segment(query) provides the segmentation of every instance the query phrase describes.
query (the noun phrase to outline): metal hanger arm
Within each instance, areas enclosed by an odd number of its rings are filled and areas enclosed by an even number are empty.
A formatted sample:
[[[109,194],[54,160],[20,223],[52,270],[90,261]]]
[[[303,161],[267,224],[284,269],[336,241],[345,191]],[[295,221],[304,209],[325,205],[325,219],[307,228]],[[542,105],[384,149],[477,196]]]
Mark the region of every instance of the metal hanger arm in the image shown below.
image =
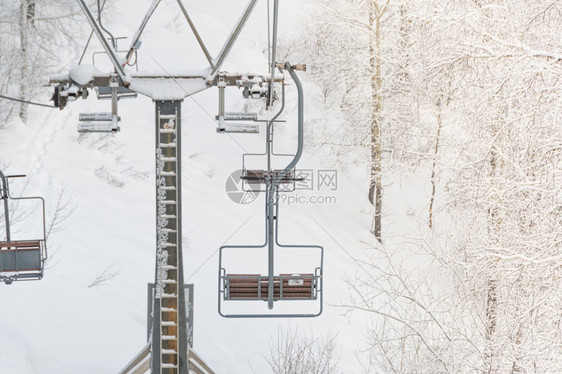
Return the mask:
[[[270,72],[271,76],[270,80],[268,104],[269,106],[273,106],[273,93],[274,83],[276,64],[276,56],[277,40],[278,20],[278,16],[279,0],[274,0],[273,21],[272,43],[271,58],[271,63]]]
[[[130,81],[129,77],[127,76],[114,48],[108,43],[103,34],[98,24],[90,11],[88,7],[83,0],[77,0],[82,9],[87,19],[92,27],[104,49],[108,55],[111,61],[114,66],[115,70],[123,82],[126,87],[129,85]]]
[[[181,10],[189,25],[201,48],[204,54],[212,69],[214,69],[214,63],[211,56],[210,55],[195,26],[187,12],[181,0],[177,0],[179,6],[180,6]]]
[[[222,65],[240,33],[247,21],[257,2],[257,0],[251,0],[247,7],[245,11],[237,23],[222,49],[217,58],[215,65],[210,73],[210,77],[213,77],[214,75]]]
[[[11,240],[10,229],[9,215],[8,196],[9,198],[8,182],[6,177],[0,169],[0,179],[2,182],[2,187],[0,190],[0,197],[4,202],[4,213],[6,229],[6,239],[8,242]]]
[[[147,12],[141,24],[135,34],[130,45],[126,60],[130,59],[135,49],[137,49],[136,45],[140,38],[143,31],[156,8],[162,0],[154,0]]]

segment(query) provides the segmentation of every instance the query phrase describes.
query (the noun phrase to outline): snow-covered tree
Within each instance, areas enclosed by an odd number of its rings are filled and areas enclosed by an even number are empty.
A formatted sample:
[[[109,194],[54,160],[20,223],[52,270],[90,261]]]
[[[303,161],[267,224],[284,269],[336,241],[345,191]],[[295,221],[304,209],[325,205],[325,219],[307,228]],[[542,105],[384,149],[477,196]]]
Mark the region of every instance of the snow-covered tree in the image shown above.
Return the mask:
[[[71,0],[47,0],[43,1],[29,0],[3,1],[0,12],[0,94],[25,100],[35,99],[47,103],[49,94],[43,86],[48,82],[49,74],[57,72],[62,68],[61,63],[66,63],[71,59],[68,53],[73,50],[77,51],[77,44],[69,45],[69,41],[80,40],[82,35],[89,30],[76,2]],[[28,105],[24,103],[17,103],[0,99],[0,112],[7,117],[18,115],[24,123],[27,118]]]
[[[557,30],[562,26],[559,3],[549,1],[536,2],[529,6],[518,3],[495,1],[484,4],[480,2],[466,5],[463,26],[470,38],[463,44],[473,69],[468,76],[471,108],[466,108],[463,117],[468,143],[460,154],[464,164],[458,165],[458,175],[449,185],[450,194],[459,214],[473,218],[469,222],[463,221],[462,267],[466,273],[466,284],[472,290],[479,290],[481,329],[486,344],[484,369],[489,372],[559,371],[562,365],[558,358],[562,353],[562,344],[551,344],[560,340],[559,316],[554,312],[562,307],[562,276],[559,270],[562,265],[560,254],[562,241],[561,219],[562,191],[559,181],[562,158],[560,121],[562,102],[562,86],[559,82],[562,52]]]
[[[380,127],[383,151],[382,172],[383,177],[390,167],[406,170],[413,165],[431,170],[432,193],[428,205],[431,230],[427,230],[425,217],[420,217],[420,232],[386,240],[384,246],[373,243],[374,257],[362,265],[366,271],[351,286],[356,301],[350,308],[373,314],[373,328],[370,333],[373,363],[389,372],[562,372],[562,334],[559,311],[562,307],[562,189],[560,181],[562,161],[562,85],[559,79],[562,67],[562,45],[558,34],[562,24],[562,7],[557,1],[545,0],[530,3],[502,0],[474,1],[401,1],[378,4],[387,7],[381,22],[380,63],[366,40],[358,35],[377,35],[365,12],[371,2],[349,1],[322,2],[332,16],[317,21],[333,33],[325,34],[351,47],[331,51],[332,55],[316,56],[318,67],[330,66],[331,74],[339,77],[331,82],[317,73],[318,84],[335,91],[331,98],[341,98],[342,108],[356,126],[346,128],[356,148],[374,143],[366,136],[376,103],[380,103]],[[369,55],[382,70],[380,85],[366,86],[370,65],[353,65],[340,77],[337,62],[346,60],[355,62]],[[372,93],[380,94],[380,101],[373,101]],[[352,57],[352,46],[360,52]],[[349,80],[337,84],[343,75]]]
[[[410,151],[404,143],[404,135],[415,133],[410,128],[416,117],[411,78],[414,58],[412,54],[408,2],[400,1],[393,2],[380,0],[363,1],[355,0],[333,0],[320,2],[309,13],[307,36],[304,52],[305,58],[311,67],[311,74],[320,88],[327,110],[344,112],[346,119],[335,129],[326,142],[338,154],[349,154],[350,150],[357,150],[357,157],[368,165],[369,181],[367,197],[374,207],[373,221],[371,231],[378,240],[382,240],[383,192],[384,163],[391,162],[392,158]]]

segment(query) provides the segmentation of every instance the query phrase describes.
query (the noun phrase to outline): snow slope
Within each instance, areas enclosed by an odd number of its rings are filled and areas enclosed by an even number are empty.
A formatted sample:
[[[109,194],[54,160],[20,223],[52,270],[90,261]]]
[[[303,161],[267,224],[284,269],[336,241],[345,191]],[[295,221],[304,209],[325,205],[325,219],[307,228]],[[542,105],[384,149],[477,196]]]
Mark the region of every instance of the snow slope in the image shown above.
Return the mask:
[[[40,108],[31,110],[31,120],[25,125],[14,121],[0,133],[0,162],[9,173],[29,175],[25,193],[43,195],[47,201],[49,215],[53,214],[60,192],[73,210],[61,230],[52,234],[49,241],[49,258],[44,280],[37,282],[21,282],[8,286],[0,285],[0,374],[116,373],[144,346],[146,339],[146,284],[154,280],[155,234],[154,171],[154,106],[150,99],[144,97],[120,102],[121,132],[116,135],[78,135],[75,126],[80,111],[109,111],[109,102],[98,102],[92,94],[89,99],[72,103],[62,112]],[[361,348],[368,320],[358,315],[347,317],[338,305],[347,301],[348,295],[345,279],[352,278],[359,270],[350,255],[361,256],[367,247],[370,212],[366,197],[367,183],[363,167],[339,170],[337,191],[298,193],[307,197],[316,194],[336,196],[336,203],[283,205],[281,230],[286,242],[320,244],[325,247],[325,308],[322,316],[314,319],[234,320],[221,318],[217,312],[217,249],[225,243],[259,243],[263,233],[263,197],[248,205],[233,204],[225,192],[225,183],[230,173],[241,168],[242,153],[263,151],[263,137],[250,135],[216,135],[214,117],[217,106],[216,89],[210,89],[185,100],[183,106],[183,166],[184,260],[186,281],[195,285],[195,349],[218,374],[271,372],[266,360],[279,331],[298,331],[303,335],[324,336],[337,333],[340,367],[344,373],[360,373],[356,355]],[[204,68],[206,63],[174,1],[163,1],[147,28],[139,56],[141,69],[164,72]],[[222,1],[189,3],[195,23],[213,55],[217,53],[246,1]],[[265,40],[265,3],[261,1],[223,69],[231,71],[252,70],[266,71]],[[114,6],[115,13],[107,17],[104,24],[118,35],[132,35],[151,1],[125,0]],[[291,84],[284,118],[288,121],[278,133],[279,146],[289,150],[295,147],[296,93]],[[297,1],[284,1],[281,29],[291,33],[296,19],[290,11],[299,5]],[[305,151],[300,168],[316,170],[325,169],[326,160]],[[227,99],[227,109],[240,110],[245,103],[238,91],[230,89]],[[102,274],[114,274],[113,278],[96,286],[91,284]],[[309,105],[305,116],[313,116],[317,110]],[[23,184],[14,182],[14,191],[21,190]]]

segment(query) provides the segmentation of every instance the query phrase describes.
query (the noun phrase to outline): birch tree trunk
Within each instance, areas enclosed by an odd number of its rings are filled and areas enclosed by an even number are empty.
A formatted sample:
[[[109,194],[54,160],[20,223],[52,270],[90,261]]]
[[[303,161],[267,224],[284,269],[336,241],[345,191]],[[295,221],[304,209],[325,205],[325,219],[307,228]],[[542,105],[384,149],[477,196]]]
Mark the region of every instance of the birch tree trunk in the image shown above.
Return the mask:
[[[22,58],[21,64],[19,88],[20,98],[23,100],[28,100],[30,95],[29,84],[29,76],[31,72],[31,66],[32,62],[30,57],[30,39],[32,35],[32,29],[34,25],[35,9],[36,4],[34,0],[21,0],[20,7],[20,14],[19,23],[21,56]],[[24,103],[20,103],[19,116],[24,123],[27,121],[28,111],[28,104]]]
[[[442,105],[443,97],[440,97],[437,102],[437,107],[438,111],[437,116],[437,129],[435,145],[432,166],[431,179],[432,191],[430,199],[429,208],[429,228],[433,228],[433,209],[436,191],[436,167],[439,148],[439,144],[441,135],[442,123]]]
[[[371,79],[371,160],[369,195],[369,201],[375,206],[375,211],[371,229],[371,232],[380,243],[382,240],[382,155],[381,146],[381,114],[382,106],[381,85],[382,81],[381,72],[381,22],[386,6],[381,7],[377,1],[371,1],[369,4],[369,24],[373,29],[369,36],[370,67]]]

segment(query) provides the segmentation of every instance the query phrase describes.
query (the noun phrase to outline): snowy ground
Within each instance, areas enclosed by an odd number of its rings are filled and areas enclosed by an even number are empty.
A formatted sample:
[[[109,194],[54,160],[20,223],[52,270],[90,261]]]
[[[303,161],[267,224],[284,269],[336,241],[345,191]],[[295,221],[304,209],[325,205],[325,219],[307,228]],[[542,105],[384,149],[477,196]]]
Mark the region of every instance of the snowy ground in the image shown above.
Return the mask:
[[[72,103],[63,111],[33,108],[28,125],[14,122],[0,132],[0,161],[9,173],[29,175],[26,194],[40,194],[47,200],[48,215],[53,213],[60,191],[73,210],[62,229],[51,235],[45,279],[39,282],[22,282],[0,287],[0,374],[46,373],[115,373],[144,346],[146,339],[146,284],[154,280],[155,237],[153,104],[149,98],[142,97],[120,103],[121,131],[118,135],[78,135],[75,128],[79,111],[109,111],[109,102],[98,102],[93,94],[88,100]],[[221,318],[217,312],[217,249],[225,243],[257,243],[263,239],[263,196],[250,205],[233,204],[225,192],[225,183],[229,174],[240,168],[243,152],[262,152],[264,137],[251,135],[224,136],[215,133],[216,89],[210,89],[183,101],[183,166],[184,260],[186,281],[195,285],[195,324],[194,348],[218,374],[271,372],[266,359],[279,331],[287,330],[317,337],[337,334],[340,368],[347,373],[360,373],[356,355],[361,348],[368,320],[361,315],[343,316],[345,310],[337,306],[349,298],[345,280],[359,272],[351,256],[362,256],[367,249],[370,210],[366,197],[367,184],[363,166],[339,171],[337,191],[298,192],[303,196],[335,196],[338,202],[323,204],[284,204],[281,234],[286,242],[320,244],[325,247],[325,311],[318,319],[234,320]],[[205,67],[174,1],[167,1],[159,7],[147,29],[140,58],[141,69],[173,70]],[[246,1],[221,1],[190,4],[194,18],[213,55],[218,51]],[[260,2],[246,31],[242,34],[224,70],[266,70],[266,58],[263,54],[265,3]],[[132,35],[150,1],[127,0],[115,6],[116,13],[104,23],[118,35]],[[290,85],[285,128],[279,131],[280,145],[289,149],[294,146],[296,94]],[[301,168],[317,171],[324,168],[325,160],[305,152]],[[299,2],[283,2],[282,30],[290,30],[295,20],[287,11]],[[233,88],[228,94],[228,107],[239,111],[244,103],[239,93]],[[401,210],[400,183],[393,184],[396,210]],[[97,286],[89,287],[104,272],[117,276]],[[307,116],[315,115],[315,107],[307,106]],[[134,6],[125,14],[125,3]],[[14,192],[23,184],[14,182]]]

